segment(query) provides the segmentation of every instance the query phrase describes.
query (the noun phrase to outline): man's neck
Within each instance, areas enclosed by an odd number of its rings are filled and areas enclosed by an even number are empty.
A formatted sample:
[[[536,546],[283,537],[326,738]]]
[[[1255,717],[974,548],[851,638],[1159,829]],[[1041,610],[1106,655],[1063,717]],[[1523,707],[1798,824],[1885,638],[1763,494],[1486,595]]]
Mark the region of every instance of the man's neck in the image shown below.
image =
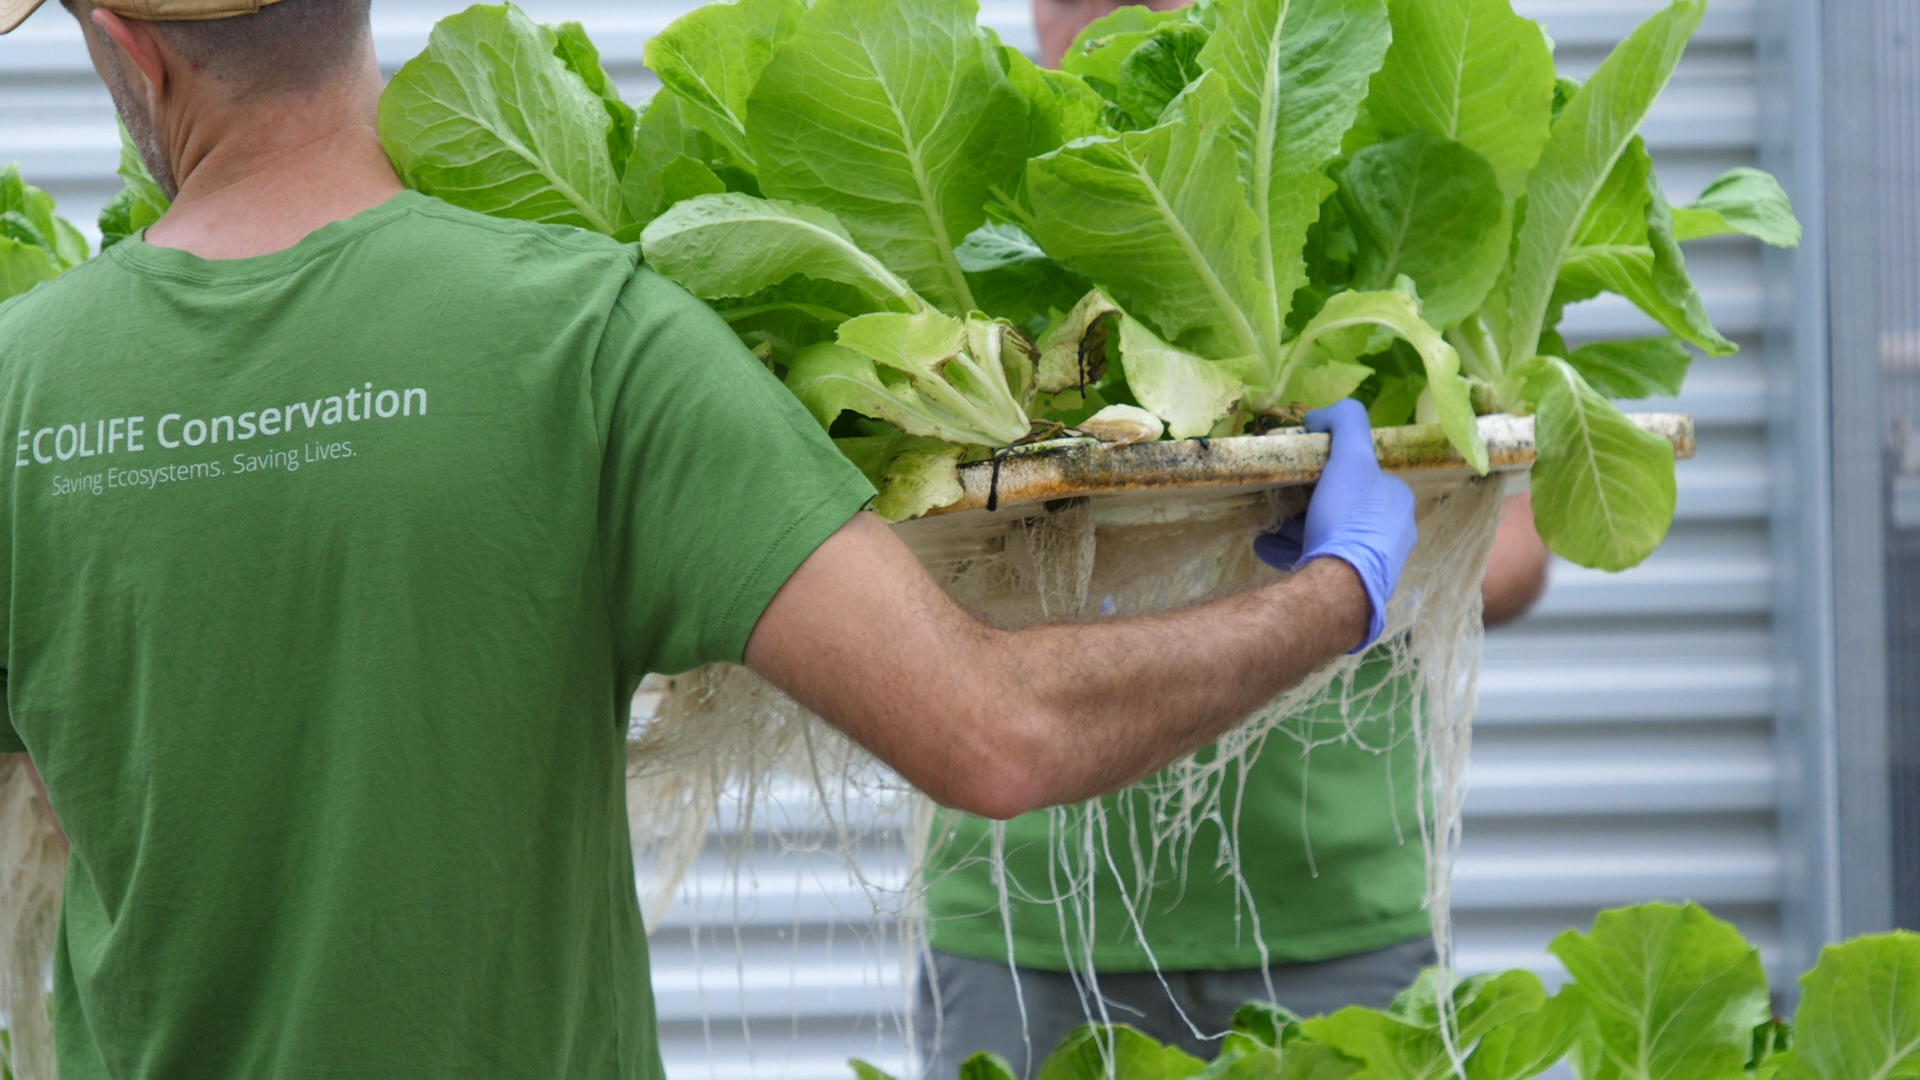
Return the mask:
[[[378,140],[373,107],[378,95],[346,88],[313,96],[276,98],[196,124],[182,124],[162,135],[181,187],[169,211],[145,234],[149,244],[180,249],[207,259],[235,259],[269,254],[292,247],[314,230],[384,203],[403,189]]]

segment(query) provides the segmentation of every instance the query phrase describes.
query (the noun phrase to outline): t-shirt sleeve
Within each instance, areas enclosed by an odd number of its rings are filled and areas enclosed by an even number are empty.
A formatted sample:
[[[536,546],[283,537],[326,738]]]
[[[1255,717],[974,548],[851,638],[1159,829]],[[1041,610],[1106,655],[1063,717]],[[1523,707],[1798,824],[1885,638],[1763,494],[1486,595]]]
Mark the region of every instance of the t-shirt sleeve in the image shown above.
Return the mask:
[[[27,748],[13,728],[7,701],[7,681],[5,669],[0,669],[0,754],[27,753]]]
[[[674,284],[643,267],[636,271],[611,313],[595,364],[594,395],[605,447],[601,495],[601,527],[617,648],[633,670],[672,673],[715,662],[741,662],[748,637],[772,597],[809,555],[871,500],[875,491],[802,406],[744,346],[720,317]]]

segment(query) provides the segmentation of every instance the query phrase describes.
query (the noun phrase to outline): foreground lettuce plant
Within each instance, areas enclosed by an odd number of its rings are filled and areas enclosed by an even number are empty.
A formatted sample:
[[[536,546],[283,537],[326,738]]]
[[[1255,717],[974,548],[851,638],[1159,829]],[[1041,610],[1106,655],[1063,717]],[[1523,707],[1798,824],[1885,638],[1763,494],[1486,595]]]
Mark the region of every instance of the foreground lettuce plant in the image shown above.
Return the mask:
[[[1088,1025],[1068,1036],[1036,1074],[1045,1080],[1528,1080],[1567,1060],[1580,1080],[1883,1080],[1920,1076],[1920,937],[1905,931],[1865,937],[1824,949],[1817,966],[1801,978],[1802,1001],[1794,1024],[1770,1017],[1767,981],[1756,950],[1734,927],[1694,905],[1650,904],[1601,912],[1590,932],[1566,931],[1552,945],[1570,979],[1553,995],[1532,971],[1517,970],[1458,979],[1431,968],[1384,1010],[1354,1007],[1306,1020],[1267,1002],[1251,1002],[1239,1010],[1212,1063],[1203,1061],[1124,1026]],[[964,1063],[961,1080],[1014,1080],[1006,1061],[983,1052]],[[853,1062],[858,1080],[890,1080],[869,1064]]]

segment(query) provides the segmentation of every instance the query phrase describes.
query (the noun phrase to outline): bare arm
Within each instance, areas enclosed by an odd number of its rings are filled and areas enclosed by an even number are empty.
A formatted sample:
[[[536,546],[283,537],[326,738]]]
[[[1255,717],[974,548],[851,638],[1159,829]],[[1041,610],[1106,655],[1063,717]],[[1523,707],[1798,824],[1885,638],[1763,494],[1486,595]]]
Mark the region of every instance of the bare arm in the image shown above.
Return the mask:
[[[1542,595],[1548,580],[1549,552],[1535,528],[1530,493],[1507,496],[1483,583],[1484,623],[1489,627],[1514,620],[1526,614]]]
[[[940,803],[998,819],[1118,789],[1221,734],[1266,701],[1364,640],[1371,607],[1358,575],[1341,559],[1321,559],[1283,580],[1211,604],[1162,615],[1005,632],[989,628],[962,610],[931,580],[902,541],[872,514],[861,514],[821,546],[788,581],[762,616],[745,652],[748,665],[841,729]]]

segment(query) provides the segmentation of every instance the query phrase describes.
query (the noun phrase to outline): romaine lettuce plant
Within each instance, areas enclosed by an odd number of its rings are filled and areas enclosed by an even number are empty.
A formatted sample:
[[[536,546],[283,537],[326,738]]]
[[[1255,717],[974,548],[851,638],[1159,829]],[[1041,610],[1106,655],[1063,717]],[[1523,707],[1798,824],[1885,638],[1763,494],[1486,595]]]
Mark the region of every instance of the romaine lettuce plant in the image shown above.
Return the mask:
[[[1704,0],[1679,0],[1641,25],[1582,86],[1557,78],[1543,30],[1498,0],[1221,0],[1166,14],[1125,9],[1083,32],[1064,64],[1103,96],[1108,128],[1033,160],[1005,211],[1053,255],[1085,274],[1187,355],[1175,366],[1158,357],[1142,379],[1122,346],[1131,391],[1179,434],[1223,433],[1359,393],[1380,425],[1437,420],[1470,462],[1483,463],[1471,423],[1475,411],[1535,412],[1539,455],[1533,478],[1538,526],[1555,551],[1583,564],[1616,571],[1639,563],[1663,538],[1674,512],[1672,448],[1627,420],[1607,398],[1677,392],[1693,345],[1718,356],[1734,349],[1713,327],[1687,274],[1680,241],[1737,232],[1789,247],[1800,235],[1779,185],[1753,169],[1734,170],[1689,207],[1670,209],[1637,130],[1705,11]],[[1565,306],[1607,291],[1627,297],[1670,332],[1667,337],[1568,348],[1556,331]],[[1171,401],[1208,403],[1174,422]]]
[[[1672,447],[1629,422],[1609,399],[1677,393],[1692,353],[1728,354],[1687,273],[1681,242],[1735,233],[1790,247],[1800,235],[1783,192],[1764,172],[1735,169],[1687,207],[1670,206],[1637,131],[1704,13],[1704,0],[1677,0],[1639,27],[1582,86],[1556,76],[1547,36],[1502,0],[1213,0],[1168,13],[1127,6],[1083,32],[1060,71],[1043,71],[978,25],[974,0],[742,0],[696,9],[649,42],[646,56],[664,88],[639,112],[622,103],[578,26],[539,27],[512,6],[472,8],[437,27],[426,52],[399,72],[381,105],[381,136],[409,184],[474,209],[638,238],[651,265],[710,301],[881,485],[883,512],[908,517],[957,498],[960,461],[1078,425],[1107,405],[1143,406],[1176,438],[1266,430],[1346,395],[1361,397],[1378,425],[1435,423],[1474,468],[1487,467],[1474,416],[1501,410],[1537,415],[1536,518],[1551,547],[1571,560],[1615,571],[1638,563],[1664,538],[1675,508]],[[1623,295],[1668,331],[1660,337],[1568,347],[1557,330],[1565,307],[1605,292]]]
[[[1655,903],[1600,913],[1590,932],[1566,931],[1550,947],[1566,967],[1567,981],[1551,996],[1539,976],[1523,969],[1459,979],[1430,968],[1384,1011],[1356,1006],[1306,1020],[1266,1001],[1240,1008],[1211,1063],[1122,1026],[1080,1028],[1056,1049],[1036,1074],[1042,1080],[1526,1080],[1568,1060],[1580,1080],[1881,1080],[1920,1076],[1920,936],[1904,931],[1859,938],[1824,949],[1817,966],[1801,978],[1801,1004],[1793,1024],[1770,1016],[1768,986],[1758,952],[1734,927],[1696,906]],[[962,1065],[961,1080],[1015,1080],[1004,1058],[982,1052]],[[857,1080],[891,1080],[871,1064],[852,1062]]]

